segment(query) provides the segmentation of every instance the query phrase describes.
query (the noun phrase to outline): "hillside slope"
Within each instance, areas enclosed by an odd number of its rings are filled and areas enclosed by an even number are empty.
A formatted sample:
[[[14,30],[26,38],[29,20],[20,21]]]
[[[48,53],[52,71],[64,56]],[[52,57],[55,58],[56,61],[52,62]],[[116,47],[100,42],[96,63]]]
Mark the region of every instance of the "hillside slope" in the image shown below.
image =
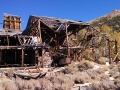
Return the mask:
[[[120,10],[115,10],[110,13],[95,19],[88,22],[89,23],[93,25],[95,28],[96,26],[100,28],[104,25],[107,25],[108,26],[112,29],[120,32]]]

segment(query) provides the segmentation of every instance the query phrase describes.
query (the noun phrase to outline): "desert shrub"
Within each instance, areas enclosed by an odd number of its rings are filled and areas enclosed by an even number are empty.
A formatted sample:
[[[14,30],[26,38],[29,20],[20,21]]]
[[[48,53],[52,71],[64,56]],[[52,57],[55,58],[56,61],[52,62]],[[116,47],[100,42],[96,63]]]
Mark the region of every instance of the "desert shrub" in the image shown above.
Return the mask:
[[[3,90],[18,90],[18,88],[14,81],[6,81],[2,82],[2,87],[4,87]],[[2,90],[1,88],[0,90]]]
[[[83,57],[87,60],[95,61],[94,60],[94,54],[90,48],[90,50],[88,49],[86,50],[85,50],[81,53],[83,53]]]
[[[99,74],[105,73],[106,69],[105,69],[102,67],[101,67],[96,70]]]
[[[73,86],[74,82],[72,78],[68,77],[67,77],[62,73],[57,73],[56,77],[59,81],[61,83],[58,83],[59,87],[60,85],[62,89],[60,90],[71,90],[69,89]],[[56,90],[55,88],[57,87],[55,85],[54,88]],[[55,84],[56,84],[56,83],[55,82]],[[59,89],[58,88],[58,90],[59,90]]]
[[[74,73],[78,71],[81,71],[91,69],[94,67],[91,63],[90,61],[86,60],[85,61],[77,62],[73,62],[67,66],[65,68],[65,73]]]
[[[116,90],[117,88],[117,87],[114,83],[114,81],[106,80],[108,81],[105,80],[103,81],[102,81],[99,83],[94,83],[91,85],[89,86],[92,87],[92,90]]]
[[[109,69],[111,69],[116,66],[113,64],[112,63],[109,67]]]
[[[79,72],[80,71],[91,69],[94,67],[88,60],[87,60],[80,62],[78,65]]]
[[[105,57],[100,57],[97,61],[98,64],[106,64],[106,60]]]
[[[4,88],[1,82],[0,84],[0,90],[5,90],[5,86]]]
[[[119,71],[120,73],[120,63],[118,64],[117,65]]]
[[[120,62],[116,64],[119,68],[120,66]]]
[[[38,78],[37,80],[33,79],[32,79],[28,81],[31,83],[32,83],[35,88],[35,90],[40,90],[41,89],[41,85]]]
[[[69,65],[65,67],[65,73],[73,73],[78,71],[78,64],[75,63],[77,62],[72,62],[71,64],[67,64]]]
[[[90,76],[91,80],[91,81],[96,82],[94,81],[99,81],[100,79],[100,74],[94,70],[88,70],[86,71],[89,76]]]
[[[111,68],[109,72],[112,77],[115,77],[119,75],[119,67],[115,66]]]
[[[85,72],[77,72],[79,73],[75,73],[75,83],[76,83],[79,84],[77,83],[82,84],[90,82],[91,79],[89,75]]]
[[[113,77],[117,77],[119,74],[120,73],[110,70],[112,71],[109,71],[110,76]]]
[[[99,77],[101,77],[101,81],[107,80],[106,81],[110,80],[109,79],[109,76],[107,75],[103,74]]]
[[[53,85],[53,86],[52,90],[70,90],[70,89],[73,85],[74,84],[74,80],[70,77],[65,76],[64,74],[60,72],[61,73],[56,73],[56,75],[48,77],[45,78],[48,79]]]
[[[12,77],[14,76],[14,73],[12,69],[5,69],[7,70],[3,70],[5,71],[5,75],[11,78]]]
[[[20,78],[16,78],[16,80],[15,80],[17,87],[18,85],[19,90],[29,89],[30,90],[34,90],[36,88],[32,85],[34,84],[28,80],[24,80]]]
[[[114,84],[116,85],[118,89],[116,90],[120,90],[120,78],[118,78],[114,80]]]
[[[39,81],[41,86],[40,90],[53,90],[52,87],[53,86],[51,82],[49,82],[51,81],[45,78],[40,78]]]
[[[17,77],[15,81],[19,89],[20,90],[24,89],[25,83],[25,81],[20,78]]]

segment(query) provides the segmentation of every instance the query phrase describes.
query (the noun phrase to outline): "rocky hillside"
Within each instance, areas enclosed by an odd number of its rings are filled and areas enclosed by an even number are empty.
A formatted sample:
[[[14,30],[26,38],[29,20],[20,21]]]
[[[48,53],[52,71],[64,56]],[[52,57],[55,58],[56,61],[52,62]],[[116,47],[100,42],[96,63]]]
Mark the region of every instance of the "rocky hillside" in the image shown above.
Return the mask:
[[[95,19],[88,22],[89,23],[93,25],[94,26],[98,26],[100,28],[104,25],[106,25],[113,29],[113,30],[120,31],[120,10],[116,10],[112,11],[112,12],[108,14]]]

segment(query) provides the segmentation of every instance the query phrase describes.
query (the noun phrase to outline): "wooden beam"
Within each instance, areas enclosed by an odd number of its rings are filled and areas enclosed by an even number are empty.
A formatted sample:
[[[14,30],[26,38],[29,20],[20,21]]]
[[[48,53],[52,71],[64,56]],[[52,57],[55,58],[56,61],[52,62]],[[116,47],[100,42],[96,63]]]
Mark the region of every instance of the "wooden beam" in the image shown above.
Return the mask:
[[[22,59],[21,66],[24,66],[24,49],[22,49]]]
[[[116,43],[118,43],[115,39],[115,53],[116,55],[114,59],[117,63],[118,60],[118,44]]]
[[[7,41],[9,47],[9,37],[7,35]]]
[[[17,57],[16,54],[17,56],[16,52],[17,53],[15,48],[15,65],[16,63],[16,59]]]
[[[70,49],[68,47],[69,47],[68,34],[68,30],[69,24],[68,26],[66,22],[66,35],[67,43],[67,47],[68,53],[67,57],[70,57]]]
[[[109,64],[113,63],[112,62],[111,57],[111,52],[110,41],[111,40],[107,39],[108,47],[109,52],[108,50],[109,60]]]

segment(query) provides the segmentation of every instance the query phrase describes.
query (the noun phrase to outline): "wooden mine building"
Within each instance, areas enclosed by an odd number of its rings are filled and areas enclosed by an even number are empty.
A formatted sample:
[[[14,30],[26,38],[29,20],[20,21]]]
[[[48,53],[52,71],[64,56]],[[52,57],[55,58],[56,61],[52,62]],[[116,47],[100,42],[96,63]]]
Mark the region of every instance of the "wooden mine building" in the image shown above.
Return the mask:
[[[49,17],[35,16],[30,16],[25,30],[23,32],[21,29],[21,17],[17,16],[9,15],[4,15],[3,26],[2,30],[1,28],[0,31],[0,67],[9,66],[21,66],[38,65],[39,62],[42,61],[42,65],[43,67],[43,62],[49,62],[44,59],[46,57],[48,57],[48,54],[45,54],[45,52],[49,52],[49,57],[51,57],[52,62],[55,63],[57,62],[57,64],[65,64],[70,63],[72,57],[70,56],[73,54],[73,58],[76,58],[76,53],[72,53],[74,51],[81,50],[81,48],[84,48],[78,45],[76,45],[78,46],[70,44],[69,36],[73,34],[76,35],[78,31],[79,31],[84,28],[87,28],[89,32],[90,28],[89,29],[90,25],[89,24],[77,21]]]

